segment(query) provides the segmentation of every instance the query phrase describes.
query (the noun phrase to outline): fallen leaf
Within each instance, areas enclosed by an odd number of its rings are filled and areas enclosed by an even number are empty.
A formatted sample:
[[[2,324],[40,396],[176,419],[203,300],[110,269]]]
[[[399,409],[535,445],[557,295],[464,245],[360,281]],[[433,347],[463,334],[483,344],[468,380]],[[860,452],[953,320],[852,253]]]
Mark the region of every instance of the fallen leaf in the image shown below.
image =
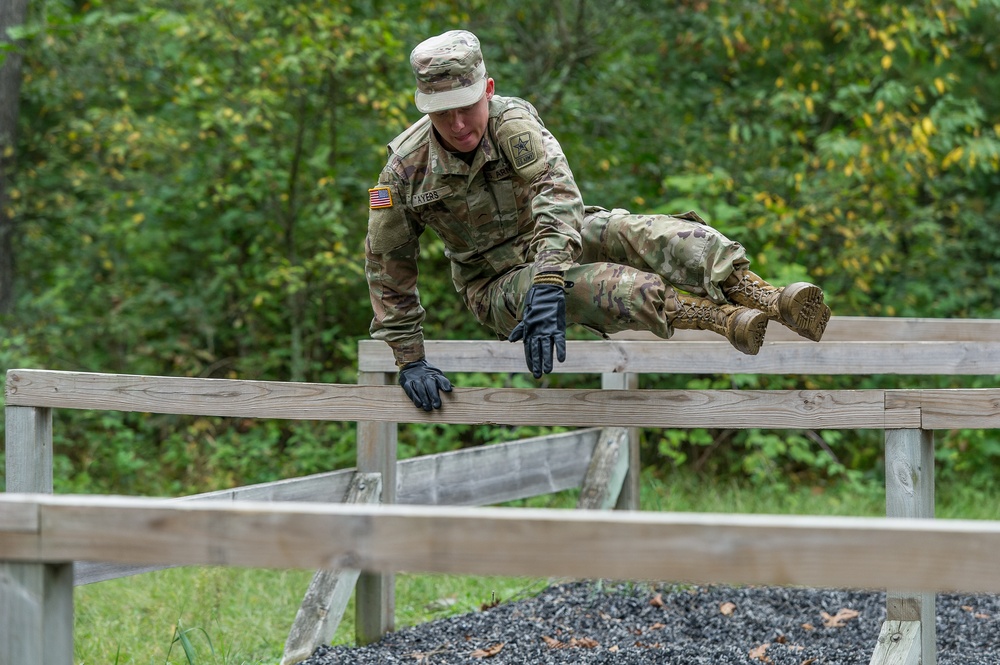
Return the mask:
[[[570,641],[569,646],[573,647],[577,647],[591,649],[599,647],[599,642],[591,638],[583,638],[572,638]]]
[[[813,663],[815,663],[817,659],[815,658],[809,658],[801,663],[800,665],[813,665]]]
[[[662,598],[662,594],[658,593],[649,601],[650,605],[657,607],[663,607],[665,603]]]
[[[551,648],[561,648],[563,644],[562,642],[558,640],[548,636],[542,636],[543,641]]]
[[[815,626],[813,624],[806,622],[808,623],[803,623],[801,626],[804,630],[809,631],[815,630]]]
[[[489,658],[499,654],[504,647],[504,643],[499,643],[497,644],[485,649],[478,649],[471,654],[472,658],[480,659]]]
[[[666,627],[666,625],[658,622],[650,626],[649,630],[658,630],[662,629]]]
[[[838,611],[836,615],[831,616],[826,611],[821,611],[821,615],[823,619],[824,626],[830,628],[837,628],[844,627],[846,622],[859,616],[859,612],[854,609],[843,608]]]
[[[767,650],[770,646],[770,643],[766,643],[759,646],[754,649],[750,650],[749,655],[750,658],[767,663],[772,663],[773,661],[765,655]]]
[[[722,614],[726,616],[732,616],[736,609],[736,605],[733,603],[728,601],[720,604],[719,606],[719,610]]]
[[[609,646],[608,651],[612,653],[616,653],[619,651],[619,647],[616,645],[614,645],[610,647]]]
[[[975,613],[972,617],[979,619],[989,619],[991,615],[984,613]]]

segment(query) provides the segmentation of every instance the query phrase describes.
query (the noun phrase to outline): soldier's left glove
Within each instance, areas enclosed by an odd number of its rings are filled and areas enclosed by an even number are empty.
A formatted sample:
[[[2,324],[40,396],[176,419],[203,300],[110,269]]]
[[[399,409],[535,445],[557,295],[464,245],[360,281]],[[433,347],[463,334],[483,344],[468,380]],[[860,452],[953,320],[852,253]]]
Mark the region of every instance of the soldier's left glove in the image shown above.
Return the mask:
[[[535,276],[533,284],[527,292],[522,321],[516,326],[508,338],[511,343],[523,339],[526,364],[536,379],[541,377],[543,373],[550,373],[553,368],[553,348],[558,362],[564,362],[566,355],[566,338],[565,287],[573,284],[567,284],[560,273],[541,273]]]

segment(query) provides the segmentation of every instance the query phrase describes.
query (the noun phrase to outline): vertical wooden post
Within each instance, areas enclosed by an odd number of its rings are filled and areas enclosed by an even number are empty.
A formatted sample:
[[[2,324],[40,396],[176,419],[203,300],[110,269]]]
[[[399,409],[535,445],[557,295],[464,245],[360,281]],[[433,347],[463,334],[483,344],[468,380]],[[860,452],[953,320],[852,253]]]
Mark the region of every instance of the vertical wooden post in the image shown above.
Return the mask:
[[[361,645],[376,641],[394,629],[394,613],[395,603],[394,574],[361,572],[356,588],[356,605],[355,634],[357,643]],[[382,479],[381,502],[387,504],[395,503],[396,487],[397,428],[396,423],[369,422],[359,422],[357,426],[357,473],[379,473]],[[358,385],[385,385],[394,383],[395,373],[359,372]]]
[[[886,503],[887,516],[895,518],[933,518],[935,514],[934,481],[934,440],[932,431],[913,429],[885,431]],[[920,621],[921,661],[923,665],[936,665],[936,597],[934,593],[917,593],[890,589],[887,593],[887,621]]]
[[[628,428],[627,452],[628,460],[628,471],[615,507],[618,510],[640,510],[640,479],[641,469],[639,435],[639,428]],[[603,373],[602,378],[602,389],[618,389],[633,390],[638,388],[638,373]]]
[[[0,663],[41,663],[56,665],[73,665],[73,563],[32,564],[0,562]],[[52,418],[50,408],[6,407],[5,453],[6,457],[6,491],[22,493],[53,493],[52,445]]]

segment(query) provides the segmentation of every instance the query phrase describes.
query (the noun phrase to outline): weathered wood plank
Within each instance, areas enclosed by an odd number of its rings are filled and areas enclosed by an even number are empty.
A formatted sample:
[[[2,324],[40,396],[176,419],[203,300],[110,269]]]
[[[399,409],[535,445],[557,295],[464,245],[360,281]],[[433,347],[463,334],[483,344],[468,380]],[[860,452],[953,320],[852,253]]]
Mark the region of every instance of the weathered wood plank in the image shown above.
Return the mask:
[[[310,657],[319,646],[330,642],[344,614],[360,573],[357,569],[319,570],[313,577],[295,618],[285,645],[281,665],[293,665]],[[344,502],[348,504],[374,504],[379,502],[381,495],[381,477],[377,474],[356,473],[353,478]]]
[[[488,445],[405,460],[398,463],[399,481],[397,491],[397,503],[404,504],[471,506],[495,504],[560,491],[581,485],[601,430],[594,428]]]
[[[912,375],[1000,375],[1000,341],[915,341],[902,344],[896,341],[825,341],[818,343],[799,341],[767,341],[758,355],[745,355],[735,350],[728,342],[659,340],[651,341],[620,340],[598,341],[573,340],[567,343],[567,360],[554,366],[555,373],[604,373],[619,372],[703,374],[748,374],[867,375],[875,374]],[[425,343],[427,355],[445,372],[475,371],[513,373],[526,372],[522,349],[502,341],[430,340]],[[363,340],[359,342],[359,368],[374,371],[391,371],[395,364],[389,347],[381,342]]]
[[[576,509],[606,510],[616,506],[629,467],[628,428],[604,428],[596,445],[582,486]]]
[[[396,503],[397,487],[397,428],[393,419],[372,418],[359,415],[357,442],[357,468],[360,473],[378,473],[382,480],[381,502],[385,504]],[[392,571],[371,572],[365,571],[358,577],[356,588],[355,619],[355,636],[358,644],[367,644],[375,641],[395,628],[395,583]],[[390,390],[398,396],[404,391],[385,384],[391,384],[395,375],[391,373],[360,372],[358,379],[359,388]]]
[[[917,428],[908,409],[885,410],[885,390],[831,391],[760,391],[606,390],[459,388],[443,396],[444,408],[430,412],[417,409],[396,385],[317,384],[131,376],[25,370],[10,370],[7,384],[18,386],[8,400],[71,408],[268,418],[472,424],[663,427],[718,427],[788,429],[835,429],[849,422],[853,428]]]
[[[991,342],[1000,338],[1000,319],[952,319],[930,318],[835,316],[830,319],[821,343],[847,341],[956,341]],[[770,341],[803,341],[801,337],[779,323],[771,321],[765,337]],[[718,335],[705,331],[677,330],[671,341],[718,340]],[[658,340],[649,332],[626,332],[612,335],[612,339]]]
[[[921,636],[921,626],[919,621],[894,621],[890,620],[883,623],[877,643],[876,649],[868,665],[933,665],[925,661],[921,661],[920,648]]]
[[[627,432],[627,460],[622,461],[626,466],[626,474],[615,508],[621,510],[639,510],[641,506],[641,487],[640,429],[635,427],[628,427]],[[607,390],[636,390],[639,386],[639,374],[630,373],[606,373],[601,376],[601,388]]]
[[[51,409],[31,406],[13,406],[8,404],[5,409],[5,446],[6,492],[40,492],[51,493],[53,489],[52,450],[52,416]]]
[[[73,592],[72,565],[63,563],[16,563],[0,562],[0,663],[43,663],[47,665],[73,665]]]
[[[398,463],[397,503],[405,504],[446,505],[489,505],[580,487],[601,429],[593,428],[413,458]],[[339,503],[347,492],[356,469],[352,468],[308,476],[176,498],[170,501],[214,500],[221,501],[301,501],[327,503]],[[158,570],[166,566],[138,566],[100,562],[76,562],[74,580],[77,586]],[[5,515],[6,519],[15,520],[8,527],[24,526],[37,527],[37,511],[25,505],[24,514]],[[490,469],[490,474],[481,474],[482,469]]]
[[[400,570],[477,575],[548,576],[634,580],[670,580],[705,583],[795,585],[842,588],[901,588],[932,591],[1000,592],[1000,573],[994,556],[1000,547],[1000,521],[984,521],[753,515],[676,514],[640,512],[398,506],[362,506],[274,503],[165,502],[161,500],[113,497],[30,495],[29,500],[38,502],[43,525],[37,539],[41,560],[93,559],[145,564],[225,565],[288,568],[351,568],[384,571]],[[6,538],[0,538],[0,560],[11,558]],[[0,513],[12,499],[24,502],[24,496],[0,497]],[[886,551],[905,553],[905,566],[897,558],[885,556]]]
[[[916,429],[904,430],[886,430],[885,435],[886,498],[886,515],[891,518],[933,518],[935,514],[934,485],[934,451],[933,432]],[[933,665],[936,661],[936,598],[933,592],[915,592],[904,589],[889,588],[887,592],[887,621],[917,621],[924,626],[919,647],[923,665]],[[906,553],[885,553],[890,558],[897,557],[901,565],[905,565]]]
[[[957,428],[970,429],[1000,429],[1000,389],[990,388],[986,389],[936,389],[914,390],[894,390],[886,392],[886,409],[918,409],[921,414],[921,428],[932,430],[940,430]]]

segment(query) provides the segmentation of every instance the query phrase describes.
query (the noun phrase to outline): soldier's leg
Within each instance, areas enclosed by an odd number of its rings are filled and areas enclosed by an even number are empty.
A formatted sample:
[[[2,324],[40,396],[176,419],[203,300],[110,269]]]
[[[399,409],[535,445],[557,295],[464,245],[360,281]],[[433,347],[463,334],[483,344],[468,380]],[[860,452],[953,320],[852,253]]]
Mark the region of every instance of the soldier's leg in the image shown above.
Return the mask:
[[[622,210],[588,213],[581,228],[584,248],[581,261],[606,261],[625,264],[661,275],[669,284],[694,294],[705,296],[720,304],[730,302],[760,310],[806,338],[819,342],[830,316],[830,309],[824,304],[822,290],[817,286],[802,282],[782,288],[773,287],[750,271],[744,248],[705,223],[691,212],[681,216],[657,215],[634,215]]]
[[[708,330],[724,336],[736,348],[745,354],[757,354],[765,335],[768,318],[763,312],[727,303],[718,304],[706,298],[684,294],[667,285],[659,275],[620,264],[599,262],[573,266],[566,274],[567,282],[573,285],[567,289],[566,300],[567,320],[607,334],[629,330],[647,330],[661,337],[670,338],[674,328]]]
[[[603,334],[610,334],[627,330],[645,330],[664,338],[672,336],[674,328],[708,330],[726,337],[735,348],[746,354],[757,354],[762,343],[768,319],[767,315],[759,311],[726,303],[718,304],[708,299],[680,293],[665,283],[660,276],[625,265],[601,262],[575,265],[567,273],[566,309],[567,323],[582,325]],[[508,336],[516,324],[522,310],[524,297],[531,284],[533,275],[530,266],[508,273],[495,280],[472,296],[470,304],[478,319],[503,337]]]

